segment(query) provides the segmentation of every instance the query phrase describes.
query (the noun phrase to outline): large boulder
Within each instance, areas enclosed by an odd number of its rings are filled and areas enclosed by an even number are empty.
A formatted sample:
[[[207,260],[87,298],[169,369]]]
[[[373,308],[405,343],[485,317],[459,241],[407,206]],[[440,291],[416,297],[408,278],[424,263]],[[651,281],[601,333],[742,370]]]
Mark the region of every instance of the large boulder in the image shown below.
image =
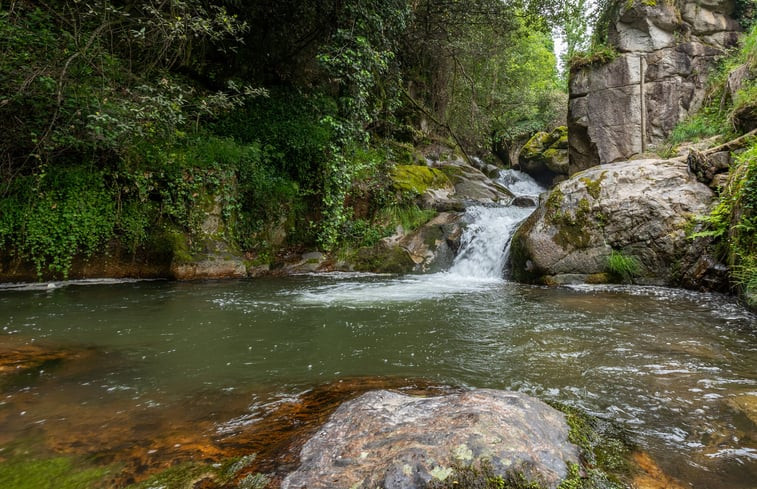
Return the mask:
[[[476,204],[488,205],[509,203],[513,197],[512,193],[492,179],[497,177],[498,171],[494,166],[488,170],[492,177],[459,158],[429,162],[429,165],[399,165],[394,168],[392,176],[393,187],[398,191],[417,197],[418,204],[423,208],[432,209],[442,212],[453,211],[463,211],[466,206]]]
[[[714,198],[713,191],[690,173],[685,163],[673,160],[638,160],[599,166],[579,173],[557,186],[540,202],[540,206],[515,234],[511,247],[513,276],[516,280],[538,283],[604,282],[624,279],[645,284],[680,285],[684,277],[695,276],[698,283],[707,283],[711,275],[721,276],[722,265],[706,254],[706,246],[687,238],[687,229],[691,229],[693,216],[708,214]],[[718,288],[715,283],[707,288]]]
[[[576,67],[570,73],[570,97],[568,118],[571,173],[601,164],[625,160],[664,141],[676,125],[700,107],[706,94],[707,77],[721,54],[736,43],[741,29],[730,16],[734,6],[732,0],[712,0],[680,2],[650,2],[636,0],[620,3],[620,9],[608,28],[608,42],[619,54],[609,62]],[[642,142],[642,112],[646,123],[645,140]],[[642,102],[642,71],[644,84]]]
[[[330,419],[303,447],[300,454],[300,467],[282,482],[282,489],[382,488],[389,489],[422,489],[429,481],[448,478],[456,465],[474,465],[481,462],[489,463],[497,474],[516,472],[549,488],[555,488],[568,474],[567,464],[578,464],[579,449],[568,441],[569,428],[562,413],[540,401],[520,393],[482,389],[436,397],[414,397],[387,391],[372,391],[340,406]]]

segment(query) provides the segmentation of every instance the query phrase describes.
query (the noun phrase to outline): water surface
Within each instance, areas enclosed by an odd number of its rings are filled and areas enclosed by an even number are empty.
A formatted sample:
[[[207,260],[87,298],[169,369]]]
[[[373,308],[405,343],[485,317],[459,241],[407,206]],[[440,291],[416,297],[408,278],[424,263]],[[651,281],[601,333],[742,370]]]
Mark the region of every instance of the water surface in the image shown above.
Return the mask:
[[[81,431],[82,422],[67,418],[81,416],[82,405],[118,420],[127,410],[138,410],[149,433],[151,411],[158,418],[166,416],[159,407],[169,405],[186,406],[203,428],[218,433],[254,425],[269,407],[325,383],[353,377],[421,378],[437,385],[510,389],[572,404],[628,427],[636,440],[672,474],[693,487],[753,487],[757,476],[757,446],[754,426],[727,405],[730,397],[757,392],[757,345],[755,318],[726,297],[659,288],[605,287],[547,288],[518,285],[502,280],[444,275],[400,277],[334,275],[197,283],[145,282],[62,287],[40,290],[6,290],[0,294],[0,341],[52,345],[95,352],[96,368],[45,372],[6,388],[0,411],[0,440],[9,443],[34,432],[42,424],[70,425],[69,442],[93,436]]]

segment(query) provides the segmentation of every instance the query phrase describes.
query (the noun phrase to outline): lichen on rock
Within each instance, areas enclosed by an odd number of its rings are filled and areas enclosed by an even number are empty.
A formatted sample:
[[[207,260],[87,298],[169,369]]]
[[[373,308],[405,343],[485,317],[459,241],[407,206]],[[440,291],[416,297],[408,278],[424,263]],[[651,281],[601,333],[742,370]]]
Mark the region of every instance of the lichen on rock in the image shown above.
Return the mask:
[[[677,285],[690,268],[701,263],[702,249],[687,238],[686,230],[692,216],[708,212],[714,199],[713,192],[689,173],[685,163],[669,160],[637,160],[596,167],[577,174],[557,186],[515,234],[511,247],[512,274],[516,280],[537,283],[594,282],[602,279],[612,280],[613,269],[607,265],[615,253],[637,264],[632,277],[624,277],[643,284]],[[715,259],[711,268],[718,267]]]

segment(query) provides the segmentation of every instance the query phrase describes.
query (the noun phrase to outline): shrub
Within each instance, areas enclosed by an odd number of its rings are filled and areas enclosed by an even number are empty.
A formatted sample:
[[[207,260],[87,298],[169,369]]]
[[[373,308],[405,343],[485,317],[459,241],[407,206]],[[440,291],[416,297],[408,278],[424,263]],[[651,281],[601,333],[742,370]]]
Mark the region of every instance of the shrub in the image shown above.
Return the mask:
[[[58,167],[49,168],[47,172],[19,179],[13,193],[1,201],[0,208],[3,212],[0,227],[0,241],[14,249],[17,256],[32,261],[39,276],[48,271],[67,277],[74,257],[78,255],[88,257],[113,235],[116,217],[115,195],[112,189],[107,186],[103,172],[77,166],[68,168]]]

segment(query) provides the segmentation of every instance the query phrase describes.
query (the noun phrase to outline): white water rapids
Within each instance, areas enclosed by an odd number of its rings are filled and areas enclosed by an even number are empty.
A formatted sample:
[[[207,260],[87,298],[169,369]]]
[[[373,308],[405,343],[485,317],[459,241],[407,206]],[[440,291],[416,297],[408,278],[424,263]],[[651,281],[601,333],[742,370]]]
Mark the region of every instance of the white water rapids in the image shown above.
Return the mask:
[[[315,289],[299,292],[299,301],[316,304],[331,303],[362,305],[414,301],[457,294],[465,294],[501,284],[504,280],[504,270],[508,255],[509,243],[519,224],[534,211],[534,207],[503,206],[499,207],[472,206],[466,209],[463,219],[467,224],[461,239],[460,249],[449,271],[425,275],[410,275],[397,278],[377,277],[376,281],[354,281],[347,279]],[[501,171],[497,182],[509,189],[515,196],[530,196],[537,202],[539,194],[545,190],[527,174],[513,170]]]

